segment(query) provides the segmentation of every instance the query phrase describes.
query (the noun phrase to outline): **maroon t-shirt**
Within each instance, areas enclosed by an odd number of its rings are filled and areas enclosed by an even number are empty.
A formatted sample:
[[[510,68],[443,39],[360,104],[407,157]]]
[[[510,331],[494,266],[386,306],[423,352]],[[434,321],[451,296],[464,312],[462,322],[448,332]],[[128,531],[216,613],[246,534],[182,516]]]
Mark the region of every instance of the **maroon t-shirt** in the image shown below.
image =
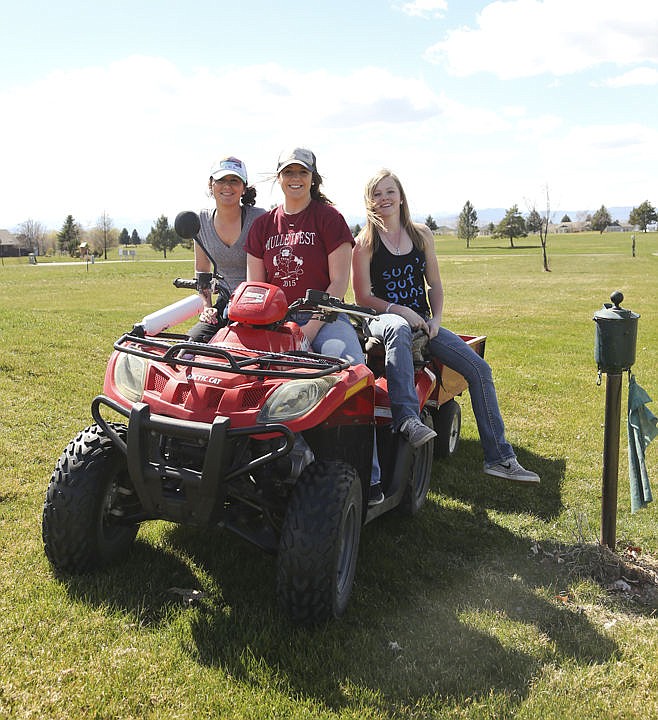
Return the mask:
[[[250,230],[246,245],[247,253],[264,261],[266,281],[283,289],[289,303],[304,296],[307,289],[326,290],[330,283],[328,256],[343,243],[354,245],[353,237],[342,215],[332,206],[314,200],[300,213],[289,215],[280,206],[256,218]]]

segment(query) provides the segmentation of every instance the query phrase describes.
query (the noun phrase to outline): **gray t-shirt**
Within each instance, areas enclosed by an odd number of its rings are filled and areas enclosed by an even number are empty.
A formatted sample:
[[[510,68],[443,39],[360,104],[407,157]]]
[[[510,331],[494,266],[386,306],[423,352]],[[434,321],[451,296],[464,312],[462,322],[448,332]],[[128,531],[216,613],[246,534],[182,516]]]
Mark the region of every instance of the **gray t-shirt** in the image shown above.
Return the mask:
[[[232,292],[242,282],[246,279],[246,266],[247,262],[245,244],[251,226],[256,217],[265,213],[264,209],[246,205],[243,209],[243,221],[240,235],[235,243],[231,246],[225,245],[215,230],[214,223],[215,208],[200,210],[200,216],[201,226],[197,240],[201,248],[210,259],[216,269],[227,281]]]

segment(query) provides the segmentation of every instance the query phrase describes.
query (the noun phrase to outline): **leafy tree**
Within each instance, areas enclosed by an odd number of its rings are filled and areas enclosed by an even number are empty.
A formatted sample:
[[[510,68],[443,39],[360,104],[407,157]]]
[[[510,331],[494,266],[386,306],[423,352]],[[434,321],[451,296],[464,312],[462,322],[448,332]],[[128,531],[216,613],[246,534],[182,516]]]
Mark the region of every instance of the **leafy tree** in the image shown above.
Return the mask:
[[[527,233],[525,221],[518,209],[518,205],[515,205],[506,211],[505,216],[496,227],[493,236],[496,237],[506,237],[510,239],[510,246],[514,249],[514,239],[520,237],[527,237]]]
[[[155,226],[152,226],[147,238],[147,242],[157,251],[163,251],[165,260],[167,256],[167,250],[172,250],[180,243],[180,239],[173,228],[170,227],[166,215],[161,215],[157,220]]]
[[[126,245],[130,244],[130,236],[126,228],[124,227],[121,232],[119,236],[119,240],[118,240],[120,245]]]
[[[647,232],[647,228],[648,224],[658,221],[658,215],[655,209],[647,199],[637,207],[634,207],[631,211],[629,218],[629,223],[633,225],[638,225],[642,231]]]
[[[74,220],[73,216],[69,214],[66,218],[62,228],[57,235],[58,245],[60,252],[66,252],[73,258],[80,245],[81,229],[80,225]]]
[[[437,224],[431,215],[428,215],[426,219],[425,220],[425,224],[433,233],[438,231],[439,228]]]
[[[136,229],[133,229],[131,236],[131,244],[136,245],[141,244],[141,239]]]
[[[492,237],[495,231],[495,225],[492,221],[487,224],[487,233]]]
[[[593,230],[598,230],[602,234],[605,229],[613,222],[609,212],[603,204],[600,209],[593,214],[591,220],[591,226]]]
[[[542,230],[543,220],[541,216],[534,206],[531,211],[530,211],[526,220],[526,230],[529,232],[537,233]]]
[[[466,247],[470,249],[470,241],[476,237],[477,237],[479,230],[477,223],[477,213],[469,200],[467,200],[458,218],[458,237],[466,240]]]
[[[564,223],[568,223],[572,222],[571,219],[568,214],[566,214],[562,217],[561,222]]]

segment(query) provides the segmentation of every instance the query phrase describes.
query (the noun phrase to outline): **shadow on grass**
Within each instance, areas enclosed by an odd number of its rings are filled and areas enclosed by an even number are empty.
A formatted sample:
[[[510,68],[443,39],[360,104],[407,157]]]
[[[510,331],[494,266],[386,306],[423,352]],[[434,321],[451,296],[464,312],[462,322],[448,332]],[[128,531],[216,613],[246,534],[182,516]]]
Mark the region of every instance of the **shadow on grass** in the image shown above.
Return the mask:
[[[587,666],[606,663],[617,654],[616,644],[598,631],[583,613],[554,599],[560,582],[557,568],[543,568],[529,556],[530,538],[519,537],[490,519],[489,510],[534,513],[543,518],[554,517],[560,506],[559,489],[564,463],[537,460],[544,482],[540,488],[516,487],[507,494],[504,481],[482,476],[481,465],[467,459],[473,452],[462,452],[448,463],[434,463],[433,493],[423,510],[411,520],[392,512],[364,528],[353,598],[345,618],[311,630],[291,626],[277,608],[275,596],[276,559],[231,534],[162,524],[155,545],[139,540],[126,563],[101,574],[66,581],[70,594],[78,600],[127,612],[141,625],[164,625],[186,612],[190,631],[183,648],[201,665],[217,669],[240,682],[305,699],[331,709],[372,706],[385,713],[403,713],[423,705],[458,704],[466,697],[485,701],[494,694],[515,706],[523,701],[543,667],[575,662]],[[186,608],[168,591],[173,587],[197,589],[206,595],[198,604]],[[521,455],[521,460],[533,468],[534,459]]]
[[[517,447],[518,461],[525,467],[540,474],[541,481],[540,485],[527,485],[490,476],[484,474],[482,456],[479,442],[472,440],[462,440],[457,454],[449,459],[435,462],[433,468],[433,488],[450,497],[478,507],[485,507],[503,512],[523,512],[534,516],[543,521],[548,521],[559,516],[563,509],[561,489],[566,469],[566,461],[562,459],[546,459]]]
[[[352,705],[360,693],[388,709],[438,698],[445,702],[457,702],[464,697],[486,699],[492,692],[522,700],[543,666],[569,660],[588,665],[606,662],[617,653],[615,644],[600,633],[583,614],[555,601],[555,577],[547,577],[528,556],[529,539],[520,539],[489,520],[485,513],[451,509],[431,501],[417,518],[410,520],[393,514],[364,528],[355,592],[346,618],[311,631],[293,627],[280,616],[274,604],[274,558],[218,552],[209,544],[181,529],[172,531],[198,564],[212,577],[224,577],[222,599],[207,602],[191,621],[195,656],[201,664],[218,667],[244,682],[270,686],[273,682],[285,692],[307,697],[334,709]]]

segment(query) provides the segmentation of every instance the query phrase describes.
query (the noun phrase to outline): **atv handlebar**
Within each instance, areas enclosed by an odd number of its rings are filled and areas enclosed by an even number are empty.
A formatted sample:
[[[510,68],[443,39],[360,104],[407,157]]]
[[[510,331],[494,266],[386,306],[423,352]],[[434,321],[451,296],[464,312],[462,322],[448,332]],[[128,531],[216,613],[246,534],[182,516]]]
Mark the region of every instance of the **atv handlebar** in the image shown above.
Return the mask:
[[[173,285],[178,288],[197,290],[198,288],[197,278],[192,279],[182,278],[179,277],[173,280]]]
[[[289,307],[289,313],[302,312],[312,312],[335,313],[342,312],[360,318],[369,318],[379,314],[371,308],[345,302],[338,298],[331,296],[326,292],[312,289],[308,289],[304,298],[293,301]],[[201,278],[184,278],[178,277],[173,280],[173,284],[176,288],[198,290],[203,283]],[[211,276],[215,282],[211,286],[213,291],[218,292],[218,286],[225,285],[225,281],[221,275],[206,273],[201,274]],[[226,298],[228,301],[228,292]]]
[[[371,308],[345,302],[338,298],[330,296],[327,292],[309,289],[304,298],[294,301],[289,308],[290,312],[310,312],[317,311],[334,313],[337,312],[343,312],[349,315],[362,318],[369,318],[379,314]]]

